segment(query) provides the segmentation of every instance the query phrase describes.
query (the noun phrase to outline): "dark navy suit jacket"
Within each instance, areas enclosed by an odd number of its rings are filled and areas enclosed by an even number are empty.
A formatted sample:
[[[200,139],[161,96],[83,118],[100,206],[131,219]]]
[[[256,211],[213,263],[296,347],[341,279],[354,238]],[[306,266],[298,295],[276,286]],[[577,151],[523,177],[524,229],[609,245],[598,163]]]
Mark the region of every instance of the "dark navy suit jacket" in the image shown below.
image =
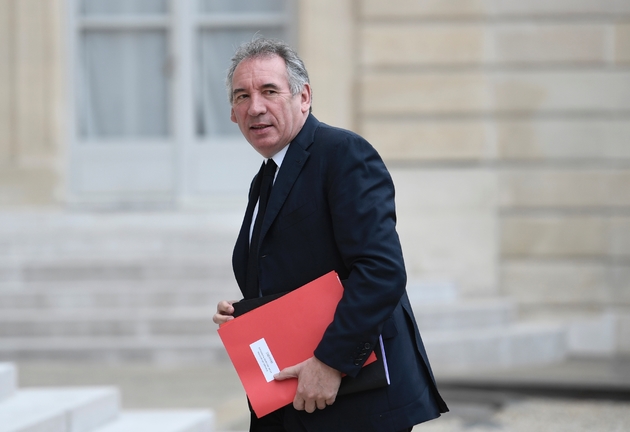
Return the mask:
[[[336,270],[344,286],[344,293],[331,323],[314,353],[324,363],[350,376],[355,376],[382,334],[390,373],[391,385],[380,389],[339,397],[333,405],[311,414],[294,410],[291,406],[285,408],[285,422],[300,421],[307,430],[333,432],[396,431],[437,417],[448,410],[438,391],[406,292],[406,276],[400,243],[395,227],[396,221],[393,182],[381,158],[369,143],[354,133],[325,125],[310,114],[305,125],[290,145],[274,183],[261,230],[259,249],[259,282],[263,295],[279,293],[295,289],[332,270]],[[245,298],[258,297],[258,292],[246,292],[246,275],[250,225],[257,198],[250,192],[249,202],[233,256],[233,266],[236,278]]]

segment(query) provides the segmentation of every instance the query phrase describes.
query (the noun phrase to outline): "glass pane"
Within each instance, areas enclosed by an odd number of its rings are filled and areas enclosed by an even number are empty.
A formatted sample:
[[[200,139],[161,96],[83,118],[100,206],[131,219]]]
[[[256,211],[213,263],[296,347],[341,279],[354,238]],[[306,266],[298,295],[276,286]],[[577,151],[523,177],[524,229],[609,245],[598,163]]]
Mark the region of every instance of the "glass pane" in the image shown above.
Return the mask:
[[[202,13],[276,13],[284,11],[285,0],[203,0],[199,0],[199,11]]]
[[[168,0],[81,0],[81,14],[86,15],[123,15],[146,14],[163,14],[167,12],[167,6]]]
[[[81,80],[78,91],[79,124],[82,137],[155,137],[168,135],[169,130],[168,123],[168,80],[165,74],[165,66],[167,55],[167,36],[165,31],[157,30],[148,31],[89,31],[82,33],[81,48]]]
[[[235,50],[241,43],[251,40],[255,34],[273,38],[284,38],[284,32],[280,29],[266,29],[265,31],[245,30],[200,30],[199,35],[198,46],[199,52],[195,57],[198,61],[195,80],[195,115],[196,131],[199,136],[231,135],[240,134],[238,126],[230,121],[230,110],[225,83],[226,73]]]

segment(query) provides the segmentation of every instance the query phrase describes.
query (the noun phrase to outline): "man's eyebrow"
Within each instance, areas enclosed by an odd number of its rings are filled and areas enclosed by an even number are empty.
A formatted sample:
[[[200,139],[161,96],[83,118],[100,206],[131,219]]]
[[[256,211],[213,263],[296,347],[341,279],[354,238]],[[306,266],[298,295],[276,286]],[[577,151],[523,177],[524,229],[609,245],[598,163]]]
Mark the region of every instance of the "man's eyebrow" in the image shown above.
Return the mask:
[[[281,87],[273,83],[268,83],[263,85],[262,84],[262,88],[269,88],[279,90],[280,88]]]
[[[261,86],[261,88],[266,89],[271,89],[280,90],[281,87],[274,83],[266,83]],[[235,88],[237,89],[233,89],[232,94],[235,95],[239,93],[246,92],[246,89],[242,88]]]

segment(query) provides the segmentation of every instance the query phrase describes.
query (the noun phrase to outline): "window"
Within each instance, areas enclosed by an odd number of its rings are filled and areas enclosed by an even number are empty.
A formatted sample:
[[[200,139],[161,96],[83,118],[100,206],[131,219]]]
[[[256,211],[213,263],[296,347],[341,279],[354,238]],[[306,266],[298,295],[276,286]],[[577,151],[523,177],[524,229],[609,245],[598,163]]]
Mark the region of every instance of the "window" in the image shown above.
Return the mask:
[[[171,105],[169,88],[172,83],[168,71],[170,23],[168,17],[169,11],[166,0],[82,0],[79,4],[80,27],[78,89],[77,111],[80,137],[88,139],[122,137],[165,137],[171,133],[169,110]]]
[[[290,0],[67,0],[69,6],[69,41],[72,54],[69,82],[72,87],[72,128],[70,188],[71,201],[118,200],[131,203],[147,199],[162,202],[191,201],[196,196],[235,195],[242,203],[242,192],[247,190],[252,173],[260,163],[231,120],[224,80],[233,52],[238,45],[258,35],[290,41],[292,16]]]

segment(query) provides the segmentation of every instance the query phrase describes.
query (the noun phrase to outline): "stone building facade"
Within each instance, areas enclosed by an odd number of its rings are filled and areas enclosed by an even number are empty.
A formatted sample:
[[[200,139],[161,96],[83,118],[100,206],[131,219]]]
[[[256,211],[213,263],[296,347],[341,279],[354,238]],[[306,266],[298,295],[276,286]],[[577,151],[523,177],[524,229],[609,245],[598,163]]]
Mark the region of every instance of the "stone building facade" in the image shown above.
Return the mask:
[[[397,189],[400,232],[411,278],[421,280],[454,283],[463,298],[506,296],[516,301],[524,319],[562,319],[574,323],[574,344],[597,354],[630,353],[630,2],[626,0],[295,0],[288,8],[294,42],[309,68],[314,90],[314,113],[320,120],[357,131],[377,147],[392,172]],[[65,209],[85,204],[75,190],[75,149],[71,70],[73,52],[68,37],[68,0],[0,0],[0,205],[5,208]],[[184,210],[195,198],[179,201],[175,190],[166,207]],[[116,206],[116,195],[109,194],[109,204]]]

